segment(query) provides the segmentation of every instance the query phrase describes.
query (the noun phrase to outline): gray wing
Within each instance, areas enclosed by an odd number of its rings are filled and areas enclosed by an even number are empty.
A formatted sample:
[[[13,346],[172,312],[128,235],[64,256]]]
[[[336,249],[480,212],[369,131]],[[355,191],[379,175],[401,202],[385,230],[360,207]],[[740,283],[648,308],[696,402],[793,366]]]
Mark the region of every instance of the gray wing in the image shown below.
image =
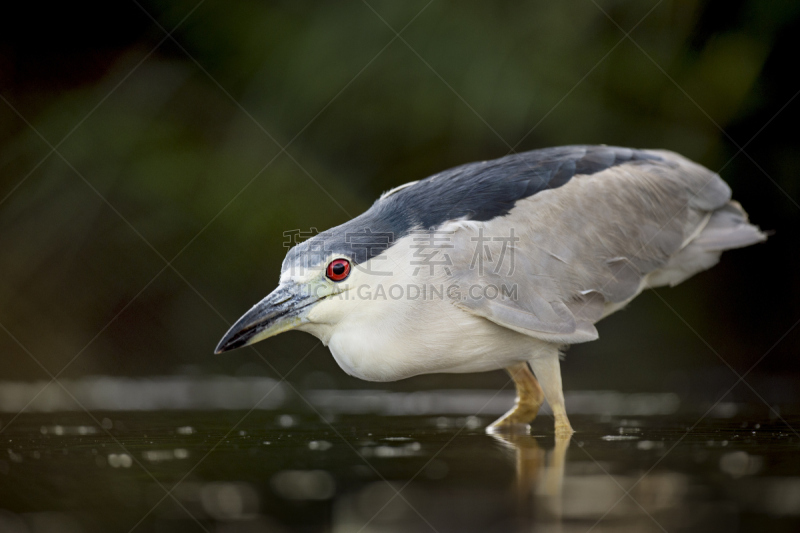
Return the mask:
[[[383,252],[402,238],[417,230],[429,231],[457,218],[483,222],[506,216],[520,200],[564,186],[576,175],[591,175],[615,166],[634,161],[662,160],[663,156],[655,152],[620,147],[598,146],[562,146],[514,154],[493,160],[466,164],[440,172],[427,178],[398,187],[382,195],[369,210],[344,224],[321,233],[295,247],[287,255],[284,266],[318,256],[321,248],[349,256],[355,264],[367,261]]]
[[[559,188],[545,191],[518,201],[508,215],[485,222],[451,222],[442,229],[457,229],[456,265],[471,265],[453,274],[461,289],[461,298],[455,304],[461,308],[514,330],[552,342],[575,343],[596,339],[598,335],[593,324],[611,310],[621,307],[645,287],[647,276],[667,266],[684,247],[701,233],[716,210],[730,205],[730,189],[716,174],[673,153],[654,150],[663,160],[632,161],[589,175],[577,176]]]

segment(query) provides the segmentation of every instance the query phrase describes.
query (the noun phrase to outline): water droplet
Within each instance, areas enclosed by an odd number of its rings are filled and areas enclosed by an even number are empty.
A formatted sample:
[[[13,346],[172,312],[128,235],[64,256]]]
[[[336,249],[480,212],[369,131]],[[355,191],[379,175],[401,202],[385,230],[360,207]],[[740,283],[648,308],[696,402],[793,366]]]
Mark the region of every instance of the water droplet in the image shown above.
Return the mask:
[[[179,448],[174,450],[174,457],[177,459],[184,459],[188,458],[189,454],[188,450],[181,448]]]
[[[126,453],[120,454],[109,454],[107,459],[110,466],[114,468],[129,468],[132,464],[132,460],[130,456]]]
[[[308,447],[310,450],[321,451],[325,451],[331,448],[333,446],[330,442],[323,440],[317,441],[311,441],[308,443]]]
[[[465,427],[472,430],[480,428],[483,424],[479,418],[475,416],[468,416],[466,419]]]

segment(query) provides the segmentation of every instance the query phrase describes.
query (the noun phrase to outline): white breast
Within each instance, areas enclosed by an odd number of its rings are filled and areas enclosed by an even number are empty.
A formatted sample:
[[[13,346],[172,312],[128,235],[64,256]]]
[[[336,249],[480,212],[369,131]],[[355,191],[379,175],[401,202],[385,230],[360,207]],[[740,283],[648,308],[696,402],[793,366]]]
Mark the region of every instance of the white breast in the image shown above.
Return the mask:
[[[427,302],[414,304],[392,301],[383,306],[376,301],[371,314],[338,324],[330,338],[329,346],[336,361],[348,374],[370,381],[392,381],[420,374],[444,372],[477,372],[505,368],[518,361],[530,358],[535,343],[533,339],[499,326],[485,319],[471,315],[455,307],[449,302]],[[391,310],[378,309],[391,305]],[[399,306],[404,307],[399,314]]]
[[[339,298],[322,302],[309,316],[317,322],[329,322],[329,326],[308,325],[302,329],[315,335],[327,343],[336,361],[349,374],[368,381],[392,381],[420,374],[447,372],[453,373],[486,371],[505,368],[516,362],[529,359],[544,342],[520,334],[457,308],[445,291],[453,283],[445,276],[428,276],[414,267],[410,237],[405,237],[389,249],[387,258],[381,262],[379,270],[392,273],[387,276],[368,276],[361,272],[354,272],[350,277],[354,287]]]

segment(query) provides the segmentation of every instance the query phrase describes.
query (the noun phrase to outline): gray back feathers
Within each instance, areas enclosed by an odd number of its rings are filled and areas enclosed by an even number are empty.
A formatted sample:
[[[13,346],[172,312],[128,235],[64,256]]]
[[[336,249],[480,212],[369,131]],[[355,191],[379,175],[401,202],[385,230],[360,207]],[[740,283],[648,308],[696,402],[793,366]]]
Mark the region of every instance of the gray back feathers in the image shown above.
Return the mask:
[[[287,256],[284,267],[294,263],[319,264],[331,255],[338,253],[352,258],[356,264],[366,261],[386,250],[401,238],[416,229],[430,230],[454,219],[486,221],[507,215],[521,199],[530,197],[542,191],[561,187],[577,175],[591,175],[617,165],[663,160],[663,155],[655,152],[616,147],[598,146],[563,146],[510,155],[494,160],[466,164],[446,170],[402,188],[377,200],[368,211],[346,223],[326,231],[292,249]]]
[[[462,287],[512,284],[517,290],[515,297],[505,299],[467,298],[455,303],[461,308],[523,333],[552,342],[571,343],[592,340],[598,336],[593,324],[602,317],[620,308],[647,287],[676,283],[715,264],[722,250],[765,240],[764,234],[747,222],[746,213],[734,202],[730,202],[730,189],[716,174],[675,154],[667,152],[652,152],[661,156],[661,160],[633,161],[611,167],[590,176],[578,176],[561,188],[548,191],[521,201],[507,217],[491,222],[492,233],[508,233],[513,229],[519,238],[514,272],[461,270],[458,279]],[[454,262],[463,265],[463,257]]]

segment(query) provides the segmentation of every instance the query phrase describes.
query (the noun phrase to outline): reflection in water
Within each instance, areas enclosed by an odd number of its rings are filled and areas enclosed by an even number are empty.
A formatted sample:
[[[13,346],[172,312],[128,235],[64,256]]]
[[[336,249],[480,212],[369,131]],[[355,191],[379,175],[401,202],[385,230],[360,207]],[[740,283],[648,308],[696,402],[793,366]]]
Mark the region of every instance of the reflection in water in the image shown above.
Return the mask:
[[[484,434],[484,427],[493,417],[438,412],[422,416],[381,416],[343,413],[333,408],[323,418],[310,410],[230,411],[97,412],[95,420],[82,413],[24,413],[15,419],[0,417],[3,445],[0,449],[0,530],[24,533],[57,532],[156,531],[263,532],[288,531],[351,533],[431,531],[437,533],[543,531],[564,533],[666,531],[727,532],[731,531],[800,530],[800,439],[786,423],[762,418],[710,418],[687,433],[699,416],[576,416],[573,422],[579,431],[570,438],[556,438],[548,431],[541,435]],[[535,429],[552,427],[546,418],[533,424]],[[800,418],[785,417],[789,424],[800,428]]]
[[[650,475],[644,483],[639,483],[634,475],[613,475],[608,471],[609,465],[595,460],[588,451],[574,458],[572,468],[568,468],[567,455],[572,437],[557,436],[549,449],[539,443],[545,438],[519,434],[492,434],[491,436],[513,452],[516,466],[515,503],[516,526],[519,531],[530,531],[535,526],[548,525],[547,530],[561,532],[578,522],[585,522],[589,526],[582,529],[606,530],[601,522],[608,517],[615,530],[634,531],[660,530],[664,527],[655,516],[666,510],[688,512],[689,502],[685,501],[688,476],[672,472],[658,472]],[[621,435],[612,440],[606,435],[599,440],[620,442],[639,439],[635,436]],[[723,456],[723,461],[730,464],[734,462]],[[578,448],[583,449],[586,442],[581,442]]]
[[[532,523],[536,520],[542,520],[560,523],[562,516],[562,494],[567,450],[570,444],[571,436],[556,435],[553,449],[546,451],[540,447],[536,437],[524,434],[504,433],[491,433],[490,437],[495,439],[514,452],[516,468],[515,487],[516,511],[518,527],[523,527]]]
[[[712,424],[693,435],[685,430],[669,431],[662,420],[653,425],[647,420],[621,419],[614,433],[583,432],[574,437],[551,437],[496,433],[489,435],[512,453],[515,466],[515,523],[517,531],[703,531],[758,530],[774,520],[793,525],[785,530],[797,530],[800,513],[800,472],[796,453],[800,450],[800,437],[789,426],[764,428],[761,424],[742,421],[726,426]],[[774,466],[770,469],[764,455],[771,457]],[[779,466],[773,462],[783,456]]]

